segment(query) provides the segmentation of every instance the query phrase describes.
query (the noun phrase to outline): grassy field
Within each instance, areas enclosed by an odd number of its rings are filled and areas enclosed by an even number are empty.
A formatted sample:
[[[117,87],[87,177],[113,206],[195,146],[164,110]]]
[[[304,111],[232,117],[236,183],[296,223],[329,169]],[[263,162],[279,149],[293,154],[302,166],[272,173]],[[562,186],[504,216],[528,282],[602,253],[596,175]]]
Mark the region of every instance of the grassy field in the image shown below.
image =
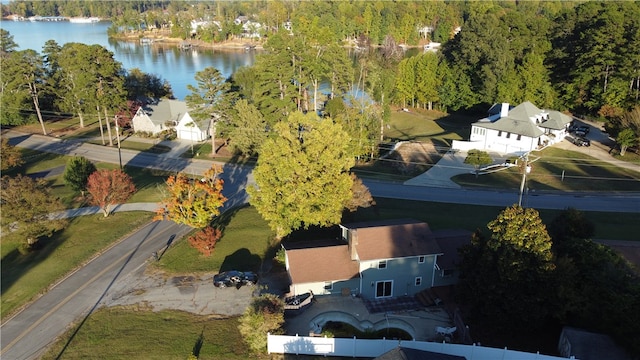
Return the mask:
[[[215,246],[215,250],[210,257],[203,256],[196,250],[188,245],[188,241],[179,241],[164,254],[158,263],[151,265],[161,270],[173,273],[186,273],[220,271],[224,271],[233,269],[258,271],[263,260],[269,255],[269,251],[273,245],[272,241],[273,235],[269,229],[267,224],[253,207],[245,207],[240,209],[233,209],[215,220],[215,226],[223,231],[222,237]]]
[[[79,266],[96,253],[137,228],[147,223],[152,218],[152,213],[144,212],[133,212],[129,213],[116,213],[105,219],[101,214],[79,217],[71,220],[66,229],[57,233],[50,239],[44,240],[41,248],[24,256],[18,250],[21,239],[17,239],[8,234],[3,234],[0,247],[1,259],[1,315],[2,319],[24,304],[73,269]]]
[[[198,359],[241,359],[254,358],[248,351],[237,328],[239,318],[213,318],[175,311],[153,312],[147,309],[119,308],[104,308],[92,314],[72,338],[75,327],[58,341],[41,359],[186,359],[193,352],[199,355]]]
[[[531,173],[527,177],[527,188],[535,190],[588,191],[640,191],[640,173],[610,164],[578,152],[553,148],[547,148],[540,152],[535,152],[530,156],[532,169]],[[506,170],[484,175],[477,178],[471,174],[456,175],[452,180],[463,186],[519,189],[522,177],[519,167],[513,167]]]

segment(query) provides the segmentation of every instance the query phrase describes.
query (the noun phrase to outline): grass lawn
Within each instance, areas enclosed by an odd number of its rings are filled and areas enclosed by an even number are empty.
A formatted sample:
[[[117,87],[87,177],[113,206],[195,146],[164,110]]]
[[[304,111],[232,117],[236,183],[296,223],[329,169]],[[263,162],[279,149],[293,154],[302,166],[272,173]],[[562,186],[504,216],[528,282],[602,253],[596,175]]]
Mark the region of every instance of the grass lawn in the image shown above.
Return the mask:
[[[153,265],[162,270],[173,273],[214,272],[230,270],[245,270],[258,271],[260,266],[266,255],[269,255],[272,244],[273,235],[267,224],[253,207],[245,207],[237,209],[233,209],[225,214],[215,221],[215,226],[222,230],[222,237],[215,246],[215,250],[210,257],[206,257],[190,246],[187,241],[178,241],[162,257],[159,262]]]
[[[88,359],[92,358],[111,359],[186,359],[195,349],[199,359],[240,359],[255,358],[248,351],[237,328],[239,323],[237,318],[219,319],[195,315],[186,312],[170,311],[153,312],[149,310],[114,307],[115,308],[103,308],[93,313],[72,338],[75,327],[57,341],[42,359]]]
[[[116,213],[105,219],[101,214],[79,217],[71,220],[68,226],[63,231],[56,233],[50,240],[43,240],[43,246],[38,250],[25,255],[19,254],[18,247],[21,239],[15,239],[9,234],[3,234],[0,251],[2,259],[1,264],[1,315],[2,319],[40,293],[57,280],[84,262],[100,250],[149,221],[154,214],[147,212],[132,212],[128,213]]]
[[[470,123],[478,119],[467,116],[458,114],[449,115],[436,111],[432,111],[417,109],[411,109],[410,112],[396,111],[392,111],[390,122],[384,132],[384,138],[402,141],[431,141],[440,146],[449,146],[452,140],[461,140],[469,135]]]
[[[640,191],[640,173],[620,167],[614,166],[584,154],[577,152],[555,148],[548,148],[540,152],[536,152],[531,155],[529,160],[538,158],[531,163],[532,171],[527,177],[527,188],[535,190],[589,191]],[[518,167],[513,167],[506,170],[484,175],[477,178],[471,174],[456,175],[452,180],[463,186],[497,187],[502,188],[519,189],[522,177]]]

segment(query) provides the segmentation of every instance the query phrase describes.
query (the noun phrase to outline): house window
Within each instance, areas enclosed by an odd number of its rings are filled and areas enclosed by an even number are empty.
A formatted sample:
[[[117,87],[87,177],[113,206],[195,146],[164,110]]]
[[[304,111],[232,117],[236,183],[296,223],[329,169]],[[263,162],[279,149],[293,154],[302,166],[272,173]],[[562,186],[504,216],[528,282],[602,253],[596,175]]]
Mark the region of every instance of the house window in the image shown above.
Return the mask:
[[[425,256],[420,256],[418,259],[418,263],[424,263],[425,261]]]
[[[324,288],[326,290],[332,290],[333,288],[333,283],[329,281],[327,281],[326,283],[325,281]]]
[[[378,269],[385,269],[387,266],[387,262],[386,260],[382,260],[378,262]]]
[[[519,133],[517,136],[517,141],[520,141],[521,140],[521,136]]]
[[[501,137],[502,135],[502,131],[498,131],[498,135],[496,136]]]
[[[416,277],[415,280],[415,286],[420,286],[422,282],[422,277]]]
[[[391,297],[392,295],[392,289],[393,281],[380,281],[376,282],[376,298],[385,297]]]
[[[509,132],[507,132],[506,137],[508,140],[510,137],[511,133]]]

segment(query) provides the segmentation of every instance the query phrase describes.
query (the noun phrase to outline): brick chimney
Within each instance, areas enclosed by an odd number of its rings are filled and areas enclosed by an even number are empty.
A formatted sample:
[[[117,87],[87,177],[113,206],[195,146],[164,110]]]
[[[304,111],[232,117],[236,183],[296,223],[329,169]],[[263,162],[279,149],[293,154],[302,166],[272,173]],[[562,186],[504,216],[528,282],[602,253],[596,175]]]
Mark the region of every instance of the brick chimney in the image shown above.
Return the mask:
[[[500,117],[506,117],[508,116],[509,108],[509,103],[502,103],[501,106]]]

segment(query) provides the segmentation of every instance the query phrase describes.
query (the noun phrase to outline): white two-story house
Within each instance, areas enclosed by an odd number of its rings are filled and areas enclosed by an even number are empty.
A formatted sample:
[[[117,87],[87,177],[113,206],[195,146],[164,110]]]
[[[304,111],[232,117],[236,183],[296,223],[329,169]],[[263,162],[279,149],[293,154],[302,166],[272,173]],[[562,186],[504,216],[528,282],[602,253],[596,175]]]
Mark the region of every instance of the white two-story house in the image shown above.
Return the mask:
[[[528,101],[512,108],[508,103],[496,104],[490,109],[488,116],[472,124],[470,137],[469,141],[461,141],[453,140],[452,149],[467,151],[471,149],[476,149],[495,152],[503,154],[516,154],[520,155],[562,141],[568,132],[568,128],[572,120],[570,116],[555,110],[541,110]]]

